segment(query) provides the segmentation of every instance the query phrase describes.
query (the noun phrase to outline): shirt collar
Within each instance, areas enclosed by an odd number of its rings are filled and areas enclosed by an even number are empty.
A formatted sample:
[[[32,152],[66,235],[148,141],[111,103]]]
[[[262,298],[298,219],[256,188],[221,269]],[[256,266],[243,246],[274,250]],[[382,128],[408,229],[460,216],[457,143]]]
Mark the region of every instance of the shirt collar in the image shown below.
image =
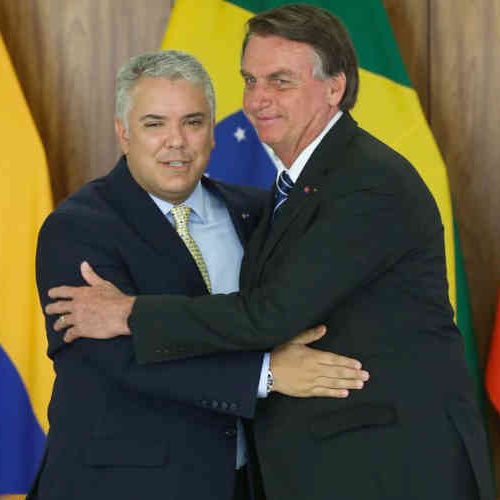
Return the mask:
[[[318,136],[307,146],[303,149],[297,158],[287,170],[287,172],[294,183],[295,183],[303,170],[307,162],[324,137],[341,117],[343,112],[339,110],[328,123]],[[273,160],[277,168],[277,176],[286,168],[279,158],[268,145],[264,144],[265,148]]]
[[[208,216],[208,209],[207,204],[209,200],[205,189],[199,181],[191,194],[182,204],[189,206],[197,218],[203,223],[207,222]],[[174,205],[173,204],[150,193],[148,193],[160,210],[165,216],[169,214]]]

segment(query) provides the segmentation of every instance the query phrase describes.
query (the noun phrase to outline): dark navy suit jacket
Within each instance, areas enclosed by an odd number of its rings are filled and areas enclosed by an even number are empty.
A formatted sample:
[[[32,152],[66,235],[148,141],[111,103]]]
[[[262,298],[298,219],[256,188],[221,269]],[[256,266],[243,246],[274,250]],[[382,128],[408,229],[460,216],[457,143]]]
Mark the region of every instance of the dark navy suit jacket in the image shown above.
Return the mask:
[[[48,500],[167,498],[171,500],[201,499],[228,500],[232,497],[236,449],[236,418],[253,416],[263,353],[252,352],[217,355],[144,366],[136,364],[131,337],[122,337],[107,341],[79,340],[70,345],[64,344],[60,334],[52,330],[54,318],[47,318],[48,352],[54,363],[56,378],[49,409],[50,428],[45,456],[30,497]],[[98,273],[132,295],[166,293],[199,296],[208,292],[192,258],[172,226],[161,213],[149,196],[131,177],[124,157],[110,174],[88,184],[61,204],[46,220],[40,232],[37,256],[37,279],[42,306],[48,303],[47,289],[62,284],[82,284],[78,263],[87,259]],[[224,199],[242,243],[247,240],[260,215],[264,193],[253,189],[219,184],[203,178],[205,187]]]

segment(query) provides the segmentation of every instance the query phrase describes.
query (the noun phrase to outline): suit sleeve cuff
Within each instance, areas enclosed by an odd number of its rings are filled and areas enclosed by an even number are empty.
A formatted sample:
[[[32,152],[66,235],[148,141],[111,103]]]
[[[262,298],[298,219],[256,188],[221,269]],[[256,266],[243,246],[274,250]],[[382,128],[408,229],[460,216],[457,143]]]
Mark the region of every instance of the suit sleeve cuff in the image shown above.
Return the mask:
[[[259,381],[257,397],[260,398],[267,398],[268,395],[267,386],[268,373],[270,364],[270,353],[265,353],[263,357],[261,372]]]

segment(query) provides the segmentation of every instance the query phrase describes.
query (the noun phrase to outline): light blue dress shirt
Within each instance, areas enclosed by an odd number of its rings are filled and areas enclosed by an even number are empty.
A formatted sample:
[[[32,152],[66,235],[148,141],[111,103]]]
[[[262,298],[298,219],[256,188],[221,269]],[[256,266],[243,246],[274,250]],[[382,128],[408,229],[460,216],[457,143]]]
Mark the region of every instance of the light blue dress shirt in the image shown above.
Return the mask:
[[[191,208],[189,223],[189,231],[199,248],[205,261],[209,275],[213,294],[228,293],[238,291],[240,270],[243,253],[243,249],[229,214],[228,210],[223,201],[211,193],[199,183],[184,204]],[[236,469],[247,463],[246,446],[241,419],[237,419],[237,446]],[[263,360],[258,389],[258,397],[262,398],[267,397],[267,376],[270,360],[270,354],[266,353]],[[150,194],[152,199],[174,227],[175,225],[171,211],[173,204]]]

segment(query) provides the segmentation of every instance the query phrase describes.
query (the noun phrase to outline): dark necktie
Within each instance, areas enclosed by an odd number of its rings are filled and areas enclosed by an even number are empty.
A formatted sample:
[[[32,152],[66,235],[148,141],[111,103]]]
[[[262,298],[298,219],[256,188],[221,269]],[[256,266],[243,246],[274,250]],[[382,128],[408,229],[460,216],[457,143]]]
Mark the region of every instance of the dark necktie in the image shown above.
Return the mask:
[[[290,192],[294,185],[294,183],[287,172],[283,170],[278,177],[276,183],[276,188],[274,205],[273,214],[273,220],[281,208],[287,200]]]

